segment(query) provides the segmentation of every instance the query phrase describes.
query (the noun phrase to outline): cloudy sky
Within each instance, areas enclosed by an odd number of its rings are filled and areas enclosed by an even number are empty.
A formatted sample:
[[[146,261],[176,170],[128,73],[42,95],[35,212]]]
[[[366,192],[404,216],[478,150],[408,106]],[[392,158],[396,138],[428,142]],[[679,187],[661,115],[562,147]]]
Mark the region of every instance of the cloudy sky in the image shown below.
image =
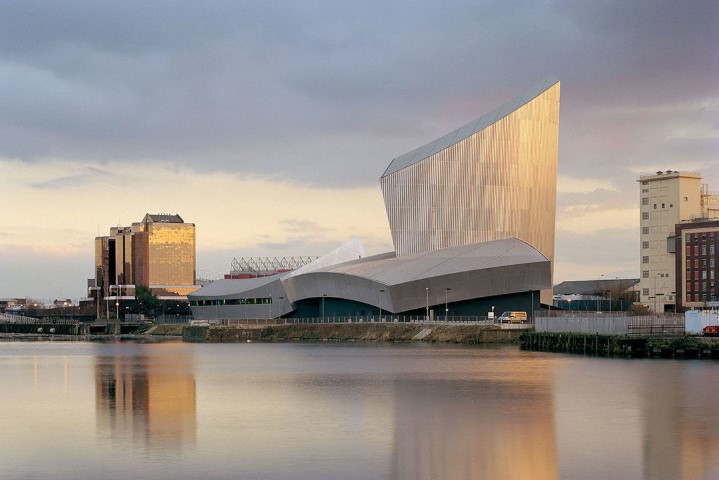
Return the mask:
[[[228,272],[233,256],[319,255],[355,236],[361,237],[369,254],[392,250],[378,179],[392,159],[489,112],[550,75],[562,81],[555,281],[605,277],[638,277],[638,175],[666,169],[699,171],[712,190],[719,190],[719,9],[716,1],[675,0],[539,1],[344,2],[136,1],[108,2],[11,0],[0,3],[0,297],[83,298],[87,279],[94,275],[94,236],[108,234],[109,227],[141,220],[145,213],[177,213],[197,226],[197,257],[200,276]]]

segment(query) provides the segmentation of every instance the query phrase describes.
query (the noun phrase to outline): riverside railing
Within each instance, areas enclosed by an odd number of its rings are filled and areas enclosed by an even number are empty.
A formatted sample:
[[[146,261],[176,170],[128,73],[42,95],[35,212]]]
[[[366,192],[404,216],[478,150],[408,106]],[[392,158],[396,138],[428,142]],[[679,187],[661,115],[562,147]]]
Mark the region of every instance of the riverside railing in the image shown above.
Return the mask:
[[[422,315],[418,316],[390,315],[374,316],[336,316],[293,318],[271,318],[249,319],[225,319],[217,321],[211,320],[207,323],[229,326],[266,325],[301,324],[324,324],[375,323],[404,323],[442,325],[497,325],[496,319],[478,316],[471,316],[427,317]]]
[[[14,314],[0,313],[0,322],[4,323],[27,324],[50,324],[73,325],[78,323],[79,320],[52,318],[53,317],[43,318],[28,317]]]

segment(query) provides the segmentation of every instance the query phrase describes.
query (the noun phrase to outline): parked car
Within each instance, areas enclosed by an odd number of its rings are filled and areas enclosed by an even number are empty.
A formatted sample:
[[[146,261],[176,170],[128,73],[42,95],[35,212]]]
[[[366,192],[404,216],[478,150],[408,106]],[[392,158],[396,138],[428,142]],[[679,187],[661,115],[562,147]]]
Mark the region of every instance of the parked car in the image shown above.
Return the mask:
[[[499,323],[527,323],[527,313],[523,311],[505,311],[499,318]]]
[[[704,327],[702,332],[703,336],[714,337],[715,337],[719,336],[719,325],[712,325]]]

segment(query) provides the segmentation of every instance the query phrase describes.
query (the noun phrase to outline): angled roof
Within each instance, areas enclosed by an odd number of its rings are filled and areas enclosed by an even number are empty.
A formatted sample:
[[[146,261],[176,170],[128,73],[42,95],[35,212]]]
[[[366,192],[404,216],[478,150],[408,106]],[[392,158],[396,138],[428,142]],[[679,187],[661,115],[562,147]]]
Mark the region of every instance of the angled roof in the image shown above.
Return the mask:
[[[382,177],[389,175],[425,159],[463,140],[495,123],[531,101],[560,81],[556,78],[548,77],[538,84],[527,90],[520,96],[506,103],[500,107],[437,139],[394,159],[387,168]]]
[[[147,213],[142,221],[145,223],[184,223],[183,219],[179,215],[175,214],[151,214]]]
[[[537,262],[547,262],[548,260],[543,254],[522,240],[515,238],[498,240],[460,246],[398,257],[393,252],[373,256],[321,269],[317,272],[337,273],[365,278],[390,286],[418,280],[476,270]]]
[[[281,275],[277,274],[269,276],[245,279],[220,279],[205,285],[201,288],[192,293],[188,294],[188,298],[207,298],[222,297],[239,293],[262,287],[275,281],[279,281]]]
[[[556,295],[593,295],[602,294],[608,290],[624,291],[629,290],[641,281],[638,279],[601,279],[597,280],[565,281],[553,287],[553,293]]]

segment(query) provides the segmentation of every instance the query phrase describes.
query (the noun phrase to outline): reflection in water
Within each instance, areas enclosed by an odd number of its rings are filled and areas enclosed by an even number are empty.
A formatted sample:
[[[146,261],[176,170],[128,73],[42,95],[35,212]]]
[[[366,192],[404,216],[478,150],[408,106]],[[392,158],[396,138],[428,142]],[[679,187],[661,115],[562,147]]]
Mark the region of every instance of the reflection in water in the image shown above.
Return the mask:
[[[683,478],[690,479],[719,478],[719,421],[717,395],[719,391],[719,379],[716,375],[716,369],[702,362],[678,362],[671,366],[678,371],[671,382],[667,382],[666,374],[657,369],[648,370],[645,385],[646,393],[643,397],[645,416],[643,439],[644,477],[654,479],[670,479]]]
[[[455,479],[555,479],[558,475],[552,399],[551,373],[548,362],[533,361],[516,358],[513,363],[498,363],[489,378],[455,381],[426,381],[416,378],[406,382],[397,382],[395,394],[395,438],[389,478],[396,479],[450,478]]]
[[[95,356],[96,420],[98,434],[122,442],[129,438],[148,447],[163,449],[178,449],[195,443],[196,427],[196,401],[195,382],[190,356],[181,344],[155,345],[129,345],[118,346],[118,352],[113,356]],[[152,355],[147,353],[146,348],[151,348]]]
[[[0,343],[0,398],[6,414],[0,416],[0,480],[17,478],[102,479],[227,478],[320,479],[554,479],[719,479],[719,362],[605,359],[520,351],[516,348],[471,348],[436,345],[346,344],[172,344]]]

